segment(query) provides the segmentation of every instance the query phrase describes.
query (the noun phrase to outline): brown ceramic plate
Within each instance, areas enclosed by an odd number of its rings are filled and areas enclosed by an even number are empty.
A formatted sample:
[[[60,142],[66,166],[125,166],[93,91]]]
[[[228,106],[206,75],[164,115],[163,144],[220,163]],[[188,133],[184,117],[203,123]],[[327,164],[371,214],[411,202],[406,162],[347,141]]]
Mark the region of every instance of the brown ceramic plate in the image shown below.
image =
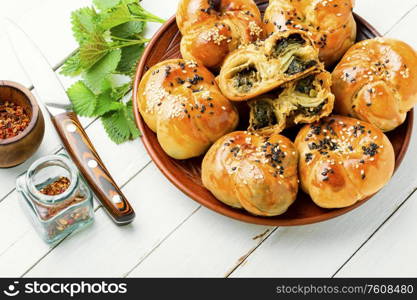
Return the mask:
[[[323,209],[317,206],[312,202],[311,198],[300,190],[296,201],[284,215],[267,218],[252,215],[243,210],[234,209],[220,202],[201,184],[201,165],[202,157],[181,161],[171,158],[164,152],[159,144],[156,136],[145,123],[139,113],[137,102],[137,88],[142,77],[148,68],[163,60],[181,57],[179,47],[181,35],[176,24],[175,17],[171,17],[155,35],[149,44],[139,64],[136,76],[134,92],[134,110],[136,122],[143,135],[142,140],[150,156],[165,176],[176,186],[191,198],[212,210],[235,219],[251,223],[278,226],[288,226],[309,224],[327,220],[346,213],[356,208],[372,197],[370,197],[350,207],[341,209]],[[409,112],[404,124],[388,134],[389,139],[393,144],[396,156],[396,169],[398,168],[407,150],[412,132],[413,118],[413,113]],[[358,41],[375,37],[380,35],[372,26],[359,16],[355,15],[358,27]],[[269,1],[261,0],[257,3],[263,13]],[[293,138],[294,132],[283,133]],[[240,128],[244,128],[244,124],[241,124]]]

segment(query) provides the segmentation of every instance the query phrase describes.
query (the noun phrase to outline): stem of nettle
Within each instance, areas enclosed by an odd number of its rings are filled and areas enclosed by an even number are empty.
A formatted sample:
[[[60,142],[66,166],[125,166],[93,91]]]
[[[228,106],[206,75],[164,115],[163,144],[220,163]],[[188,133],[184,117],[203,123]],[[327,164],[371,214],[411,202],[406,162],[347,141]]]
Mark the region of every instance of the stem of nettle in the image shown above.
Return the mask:
[[[127,39],[115,36],[110,36],[111,39],[116,40],[128,42],[135,42],[139,40],[130,39]],[[146,42],[150,40],[144,39],[139,39],[142,40],[146,40]]]
[[[127,47],[135,45],[142,44],[149,42],[149,39],[143,39],[139,40],[126,40],[127,42],[128,43],[116,45],[109,47],[113,50],[115,49]]]
[[[146,16],[143,18],[138,18],[136,17],[132,18],[132,21],[136,21],[151,22],[163,23],[166,21],[162,19],[155,16]]]

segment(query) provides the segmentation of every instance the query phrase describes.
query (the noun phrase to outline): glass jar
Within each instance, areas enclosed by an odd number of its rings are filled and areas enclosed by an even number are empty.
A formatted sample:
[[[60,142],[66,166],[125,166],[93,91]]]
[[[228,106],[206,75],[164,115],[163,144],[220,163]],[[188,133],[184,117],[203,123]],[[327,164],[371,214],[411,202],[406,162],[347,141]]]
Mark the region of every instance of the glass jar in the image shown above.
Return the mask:
[[[17,179],[17,191],[20,197],[20,201],[24,209],[29,216],[37,231],[47,243],[54,243],[59,241],[73,231],[80,229],[92,223],[94,219],[94,214],[92,197],[92,193],[73,163],[66,155],[50,155],[42,158],[33,163],[30,167],[27,172],[21,175]]]

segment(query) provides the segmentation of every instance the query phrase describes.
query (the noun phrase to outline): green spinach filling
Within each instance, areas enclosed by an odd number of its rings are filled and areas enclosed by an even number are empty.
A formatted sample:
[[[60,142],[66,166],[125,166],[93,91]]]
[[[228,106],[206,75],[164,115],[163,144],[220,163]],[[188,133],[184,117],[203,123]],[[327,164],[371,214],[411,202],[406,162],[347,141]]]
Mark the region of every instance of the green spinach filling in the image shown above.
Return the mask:
[[[318,106],[314,107],[309,107],[299,106],[299,109],[298,107],[297,111],[307,117],[312,117],[317,115],[321,113],[323,109],[323,108],[328,102],[327,98],[326,100],[319,104]]]
[[[254,84],[257,80],[257,70],[254,66],[250,66],[236,73],[234,77],[234,87],[243,92],[249,92],[252,88]]]
[[[316,65],[317,63],[317,61],[313,60],[307,61],[309,62],[305,62],[300,58],[296,56],[295,56],[293,60],[290,64],[288,68],[285,72],[288,75],[292,75],[303,72],[304,71]]]
[[[314,85],[313,85],[315,78],[314,74],[309,76],[304,78],[298,81],[296,85],[295,90],[301,93],[308,95],[310,95],[310,91],[314,89]]]
[[[254,118],[253,127],[256,130],[260,129],[277,124],[277,120],[274,112],[274,108],[270,103],[263,101],[256,101],[256,102],[253,106],[253,114]]]
[[[304,45],[306,42],[302,37],[300,34],[292,34],[285,38],[278,40],[275,46],[273,54],[276,57],[278,57],[287,50],[290,46],[295,45]]]

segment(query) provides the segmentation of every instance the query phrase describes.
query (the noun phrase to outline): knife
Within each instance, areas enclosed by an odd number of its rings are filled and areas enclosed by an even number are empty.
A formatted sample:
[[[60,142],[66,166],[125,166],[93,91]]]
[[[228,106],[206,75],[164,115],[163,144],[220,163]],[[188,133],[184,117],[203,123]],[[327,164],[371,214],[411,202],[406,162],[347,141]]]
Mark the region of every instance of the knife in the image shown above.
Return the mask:
[[[79,121],[76,115],[73,111],[72,106],[63,86],[50,65],[40,50],[24,31],[16,24],[12,20],[7,20],[7,32],[15,54],[20,64],[25,72],[32,82],[41,101],[49,113],[53,123],[66,149],[95,194],[115,223],[119,225],[127,224],[133,221],[135,214],[133,209],[109,173]]]

